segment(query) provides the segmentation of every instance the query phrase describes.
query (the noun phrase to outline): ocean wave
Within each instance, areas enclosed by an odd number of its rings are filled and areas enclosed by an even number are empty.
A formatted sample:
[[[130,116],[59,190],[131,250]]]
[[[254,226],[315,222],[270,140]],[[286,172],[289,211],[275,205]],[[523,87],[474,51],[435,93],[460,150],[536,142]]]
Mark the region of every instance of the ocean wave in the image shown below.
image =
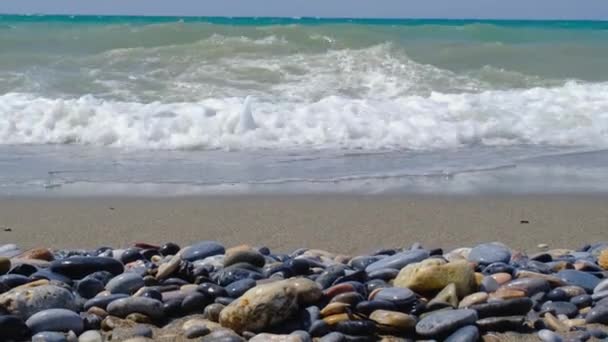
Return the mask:
[[[276,99],[268,100],[252,98],[248,101],[241,97],[211,98],[195,102],[151,103],[127,102],[100,99],[90,95],[71,99],[46,98],[30,94],[11,93],[0,96],[0,144],[82,144],[143,149],[221,149],[228,150],[295,149],[299,148],[359,150],[367,151],[389,149],[430,150],[480,145],[489,146],[529,144],[543,145],[608,147],[608,83],[591,84],[570,82],[560,87],[489,91],[453,94],[434,92],[427,96],[404,96],[380,99],[356,99],[344,96],[329,96],[307,103]]]

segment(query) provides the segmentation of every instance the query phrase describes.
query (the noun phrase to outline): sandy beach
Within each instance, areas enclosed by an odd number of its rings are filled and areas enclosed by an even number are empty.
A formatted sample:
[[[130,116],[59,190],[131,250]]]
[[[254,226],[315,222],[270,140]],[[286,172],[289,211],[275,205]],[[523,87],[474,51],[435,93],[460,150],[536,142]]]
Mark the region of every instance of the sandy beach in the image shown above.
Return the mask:
[[[499,196],[394,196],[349,196],[276,195],[268,196],[183,197],[177,198],[8,198],[0,199],[0,242],[15,243],[24,248],[43,246],[55,248],[93,248],[103,245],[124,247],[136,241],[155,243],[173,241],[182,244],[203,240],[217,240],[228,246],[244,243],[267,246],[275,250],[286,252],[302,247],[324,249],[349,254],[369,252],[381,247],[403,247],[418,241],[429,247],[443,247],[470,246],[482,241],[503,241],[513,248],[534,251],[540,242],[555,247],[576,248],[588,242],[608,240],[608,196],[577,195]]]

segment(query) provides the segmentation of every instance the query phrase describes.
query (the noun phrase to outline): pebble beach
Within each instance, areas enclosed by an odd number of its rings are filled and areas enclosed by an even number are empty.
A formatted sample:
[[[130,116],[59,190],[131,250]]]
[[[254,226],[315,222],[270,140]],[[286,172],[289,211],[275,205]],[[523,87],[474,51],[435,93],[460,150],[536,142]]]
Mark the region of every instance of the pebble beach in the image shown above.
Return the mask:
[[[228,247],[216,241],[203,240],[182,246],[174,243],[155,245],[141,242],[119,248],[102,247],[86,250],[37,248],[23,251],[15,244],[0,245],[0,340],[5,341],[255,341],[403,341],[424,340],[467,341],[583,341],[608,339],[608,243],[595,243],[573,248],[553,248],[540,244],[536,253],[524,253],[499,242],[491,242],[453,249],[427,248],[418,243],[403,248],[388,248],[361,255],[348,255],[316,249],[299,248],[288,253],[275,252],[268,248],[243,245]]]

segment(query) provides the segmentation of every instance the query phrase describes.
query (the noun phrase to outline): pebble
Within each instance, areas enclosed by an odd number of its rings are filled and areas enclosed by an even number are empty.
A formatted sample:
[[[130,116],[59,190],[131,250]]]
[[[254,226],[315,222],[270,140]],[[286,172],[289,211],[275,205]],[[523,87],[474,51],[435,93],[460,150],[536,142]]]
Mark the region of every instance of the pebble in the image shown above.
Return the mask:
[[[7,273],[11,268],[11,262],[9,258],[5,257],[0,257],[0,275],[3,275]]]
[[[256,286],[256,281],[247,277],[246,279],[239,280],[228,285],[225,289],[228,296],[233,298],[237,298],[243,295],[247,291],[252,288]]]
[[[421,319],[417,324],[415,329],[418,334],[428,337],[436,337],[448,334],[466,325],[475,324],[478,318],[475,310],[465,309],[460,309],[458,310],[451,310],[434,312]]]
[[[213,241],[203,241],[188,247],[187,246],[181,255],[182,260],[193,261],[200,260],[212,256],[223,254],[225,253],[225,249],[222,245],[217,242]]]
[[[30,330],[20,317],[12,315],[0,315],[0,341],[4,341],[15,340],[19,341],[27,339],[31,334]]]
[[[253,248],[247,245],[240,245],[242,246],[233,247],[226,250],[224,260],[224,268],[234,264],[244,262],[253,265],[257,267],[264,267],[266,260],[263,255]]]
[[[430,255],[428,251],[422,250],[413,250],[399,253],[398,253],[375,262],[367,266],[364,270],[368,273],[373,271],[386,268],[399,269],[399,270],[408,265],[412,263],[419,262],[429,257]]]
[[[545,329],[538,331],[538,337],[544,342],[562,342],[563,340],[559,335],[549,330]]]
[[[385,301],[393,303],[397,307],[405,306],[410,304],[416,300],[416,294],[411,290],[407,288],[391,287],[381,289],[376,292],[372,299],[376,301]]]
[[[103,342],[103,339],[101,333],[97,330],[90,330],[83,332],[78,338],[78,342]]]
[[[57,332],[52,332],[44,331],[46,332],[42,332],[35,334],[32,338],[31,342],[68,342],[67,338],[66,338],[65,334]]]
[[[597,306],[590,311],[586,316],[586,322],[589,323],[598,323],[608,325],[608,305],[603,305],[601,306]]]
[[[111,302],[107,305],[107,312],[111,315],[123,318],[132,313],[140,313],[148,316],[154,319],[159,319],[163,318],[163,303],[155,299],[144,297],[128,297],[126,298],[118,299]]]
[[[111,293],[116,294],[120,293],[129,295],[132,294],[144,286],[144,282],[143,278],[139,275],[135,273],[124,273],[113,278],[106,284],[105,289]]]
[[[409,265],[402,269],[394,281],[394,285],[398,287],[408,288],[416,292],[425,293],[439,291],[451,283],[455,284],[458,296],[463,297],[476,291],[477,286],[475,280],[475,272],[469,263],[465,261],[456,261],[448,263],[443,263],[438,260],[431,259],[418,263]]]
[[[509,263],[511,256],[511,251],[505,246],[503,244],[494,242],[495,243],[490,243],[478,245],[472,248],[468,256],[468,260],[476,263],[482,265],[487,265],[498,262]]]
[[[503,316],[501,317],[490,317],[481,319],[476,322],[478,328],[483,331],[503,332],[510,331],[521,331],[524,327],[525,316]]]
[[[186,330],[184,335],[189,339],[192,339],[204,336],[209,334],[210,333],[210,329],[208,327],[204,326],[194,326],[190,327]]]
[[[578,313],[578,307],[574,304],[569,302],[557,301],[555,302],[549,301],[544,303],[541,307],[541,312],[551,312],[556,315],[565,315],[570,318],[574,318]]]
[[[379,324],[384,328],[390,328],[389,331],[404,332],[410,331],[414,329],[416,325],[416,319],[408,314],[403,313],[394,311],[382,310],[376,310],[369,315],[369,319]]]
[[[457,330],[445,339],[445,342],[474,342],[479,340],[479,329],[474,325],[467,325]]]
[[[53,272],[58,273],[73,279],[80,279],[92,273],[100,271],[106,271],[114,275],[119,275],[124,271],[124,267],[120,261],[107,257],[87,257],[75,256],[64,259],[51,262],[49,269]]]
[[[480,318],[503,316],[508,316],[525,315],[531,310],[533,303],[530,298],[516,298],[505,300],[495,301],[479,304],[472,305],[468,308],[475,310]]]
[[[82,318],[76,313],[70,310],[62,309],[50,309],[41,311],[33,315],[27,319],[26,324],[33,333],[36,333],[46,331],[51,331],[64,332],[73,331],[78,334],[83,331],[84,328]]]
[[[30,284],[15,288],[1,295],[0,296],[0,305],[10,313],[26,319],[38,312],[55,308],[64,308],[76,310],[77,306],[74,295],[68,290],[62,287],[51,285],[32,286],[33,282]],[[43,285],[46,281],[40,281]]]
[[[595,276],[585,272],[574,270],[562,270],[555,275],[567,284],[579,286],[586,290],[589,293],[593,292],[594,288],[600,283],[600,279]]]

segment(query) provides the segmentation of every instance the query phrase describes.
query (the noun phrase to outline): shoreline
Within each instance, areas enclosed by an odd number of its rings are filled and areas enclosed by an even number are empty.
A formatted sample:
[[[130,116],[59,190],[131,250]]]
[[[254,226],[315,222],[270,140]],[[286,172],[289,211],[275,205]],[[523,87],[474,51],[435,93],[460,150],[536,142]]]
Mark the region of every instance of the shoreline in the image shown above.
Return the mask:
[[[513,248],[533,252],[541,242],[553,248],[582,245],[608,239],[605,229],[608,225],[608,195],[593,194],[561,195],[264,195],[193,196],[173,197],[110,197],[44,198],[26,197],[0,198],[0,239],[5,243],[14,243],[24,249],[42,246],[52,248],[94,248],[103,245],[125,247],[137,241],[160,244],[171,241],[181,244],[202,240],[217,240],[229,247],[244,243],[269,247],[273,250],[288,252],[301,247],[330,250],[345,254],[368,253],[378,248],[403,247],[419,242],[428,248],[439,247],[450,248],[490,241],[501,241]]]

